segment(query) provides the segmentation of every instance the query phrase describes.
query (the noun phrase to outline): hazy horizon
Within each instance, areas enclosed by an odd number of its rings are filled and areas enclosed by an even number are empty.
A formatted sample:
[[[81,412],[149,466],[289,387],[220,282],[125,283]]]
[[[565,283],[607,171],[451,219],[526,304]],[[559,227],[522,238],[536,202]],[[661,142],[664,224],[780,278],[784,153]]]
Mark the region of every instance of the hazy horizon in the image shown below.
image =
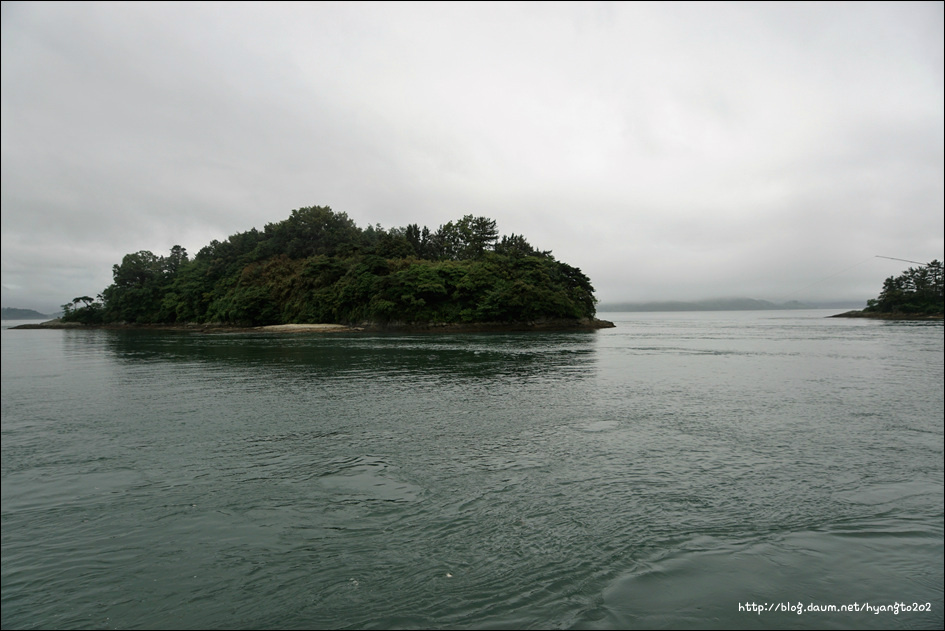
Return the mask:
[[[717,296],[693,300],[682,299],[676,300],[609,301],[599,301],[597,308],[598,313],[625,311],[621,307],[632,306],[636,308],[657,305],[688,304],[695,305],[707,303],[720,302],[752,301],[767,302],[785,310],[792,310],[791,303],[800,303],[812,309],[858,309],[866,306],[866,300],[835,300],[813,301],[793,300],[777,303],[745,296]],[[44,310],[27,307],[3,305],[2,309],[16,309],[31,310],[46,316],[56,317],[61,311],[61,306],[54,309]],[[688,309],[670,309],[674,310],[685,311]],[[724,310],[742,310],[740,309],[719,309]],[[692,309],[697,311],[704,309]]]

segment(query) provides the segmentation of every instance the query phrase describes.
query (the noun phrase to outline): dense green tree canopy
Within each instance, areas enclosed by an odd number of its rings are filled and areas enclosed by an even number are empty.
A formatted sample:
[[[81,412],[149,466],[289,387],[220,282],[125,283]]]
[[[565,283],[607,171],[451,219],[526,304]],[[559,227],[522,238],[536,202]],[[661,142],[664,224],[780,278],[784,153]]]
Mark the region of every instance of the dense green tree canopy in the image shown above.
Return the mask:
[[[190,259],[184,249],[175,245],[166,257],[143,251],[127,255],[113,269],[113,282],[96,301],[87,297],[75,298],[64,318],[82,322],[173,323],[219,323],[255,325],[312,322],[417,324],[421,323],[526,322],[547,319],[581,319],[594,317],[596,300],[590,280],[577,268],[558,261],[547,251],[538,251],[521,235],[499,236],[494,219],[469,215],[433,230],[416,224],[385,230],[379,225],[361,229],[343,213],[336,213],[326,206],[295,209],[286,220],[231,236],[225,241],[213,241]]]
[[[945,294],[943,294],[943,264],[939,261],[935,260],[928,264],[915,268],[911,267],[897,277],[890,276],[885,281],[879,297],[868,301],[868,307],[863,311],[875,313],[926,314],[941,314],[945,309]]]

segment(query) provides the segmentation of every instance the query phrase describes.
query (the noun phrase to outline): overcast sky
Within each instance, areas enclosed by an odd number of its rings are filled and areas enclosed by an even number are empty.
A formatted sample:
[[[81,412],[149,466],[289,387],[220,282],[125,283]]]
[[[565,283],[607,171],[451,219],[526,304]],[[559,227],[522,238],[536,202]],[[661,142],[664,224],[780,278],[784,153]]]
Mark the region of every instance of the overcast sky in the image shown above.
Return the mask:
[[[494,218],[501,234],[517,233],[589,275],[602,302],[744,296],[772,300],[865,300],[878,294],[884,279],[911,265],[876,255],[926,262],[943,257],[943,3],[676,4],[672,3],[274,3],[2,3],[2,305],[51,312],[80,294],[96,295],[111,282],[111,268],[127,253],[145,249],[162,255],[178,243],[192,254],[211,241],[284,219],[296,208],[320,204],[348,214],[359,226],[439,225],[469,214]]]

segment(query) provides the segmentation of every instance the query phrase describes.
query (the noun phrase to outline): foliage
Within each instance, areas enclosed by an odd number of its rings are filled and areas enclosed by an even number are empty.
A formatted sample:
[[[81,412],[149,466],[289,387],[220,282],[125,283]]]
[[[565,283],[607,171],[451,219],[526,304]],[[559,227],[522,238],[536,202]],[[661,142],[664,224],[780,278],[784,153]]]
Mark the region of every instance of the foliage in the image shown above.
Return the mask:
[[[945,298],[943,292],[943,264],[935,259],[929,264],[915,268],[911,267],[897,277],[888,277],[885,281],[881,292],[878,298],[869,300],[864,311],[878,313],[925,314],[942,314],[945,309]]]
[[[588,318],[594,315],[596,301],[590,281],[579,269],[555,260],[549,251],[537,251],[520,234],[499,238],[495,220],[467,215],[433,230],[415,224],[387,230],[378,225],[360,229],[345,214],[316,206],[294,210],[286,220],[234,235],[222,242],[214,240],[191,260],[184,249],[176,245],[166,257],[143,251],[127,255],[113,269],[113,283],[103,291],[100,301],[67,310],[67,317],[80,321],[147,323],[213,322],[246,325],[280,324],[297,322],[380,323],[479,322],[532,321],[545,318]]]
[[[189,266],[189,258],[185,249],[175,244],[168,257],[158,256],[149,251],[141,251],[123,256],[122,263],[113,266],[113,284],[103,291],[104,310],[102,316],[105,321],[117,321],[137,323],[156,323],[168,321],[169,311],[176,309],[176,303],[167,299],[169,290],[180,273]]]
[[[101,293],[96,299],[88,296],[82,296],[74,298],[72,302],[61,305],[63,314],[60,319],[65,322],[77,322],[85,324],[102,324],[104,316],[104,305]],[[78,306],[80,302],[85,304],[81,307]]]

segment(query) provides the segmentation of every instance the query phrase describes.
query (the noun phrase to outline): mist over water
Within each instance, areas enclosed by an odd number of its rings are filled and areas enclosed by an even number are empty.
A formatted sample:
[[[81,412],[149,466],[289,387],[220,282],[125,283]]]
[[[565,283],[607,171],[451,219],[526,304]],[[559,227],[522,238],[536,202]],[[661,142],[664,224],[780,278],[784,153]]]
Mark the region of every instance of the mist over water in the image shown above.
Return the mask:
[[[943,621],[943,324],[824,319],[831,312],[604,313],[618,328],[576,333],[432,335],[215,335],[98,331],[2,331],[2,624],[4,628],[278,627],[295,628],[941,628]],[[818,612],[808,606],[919,604],[930,611]]]

